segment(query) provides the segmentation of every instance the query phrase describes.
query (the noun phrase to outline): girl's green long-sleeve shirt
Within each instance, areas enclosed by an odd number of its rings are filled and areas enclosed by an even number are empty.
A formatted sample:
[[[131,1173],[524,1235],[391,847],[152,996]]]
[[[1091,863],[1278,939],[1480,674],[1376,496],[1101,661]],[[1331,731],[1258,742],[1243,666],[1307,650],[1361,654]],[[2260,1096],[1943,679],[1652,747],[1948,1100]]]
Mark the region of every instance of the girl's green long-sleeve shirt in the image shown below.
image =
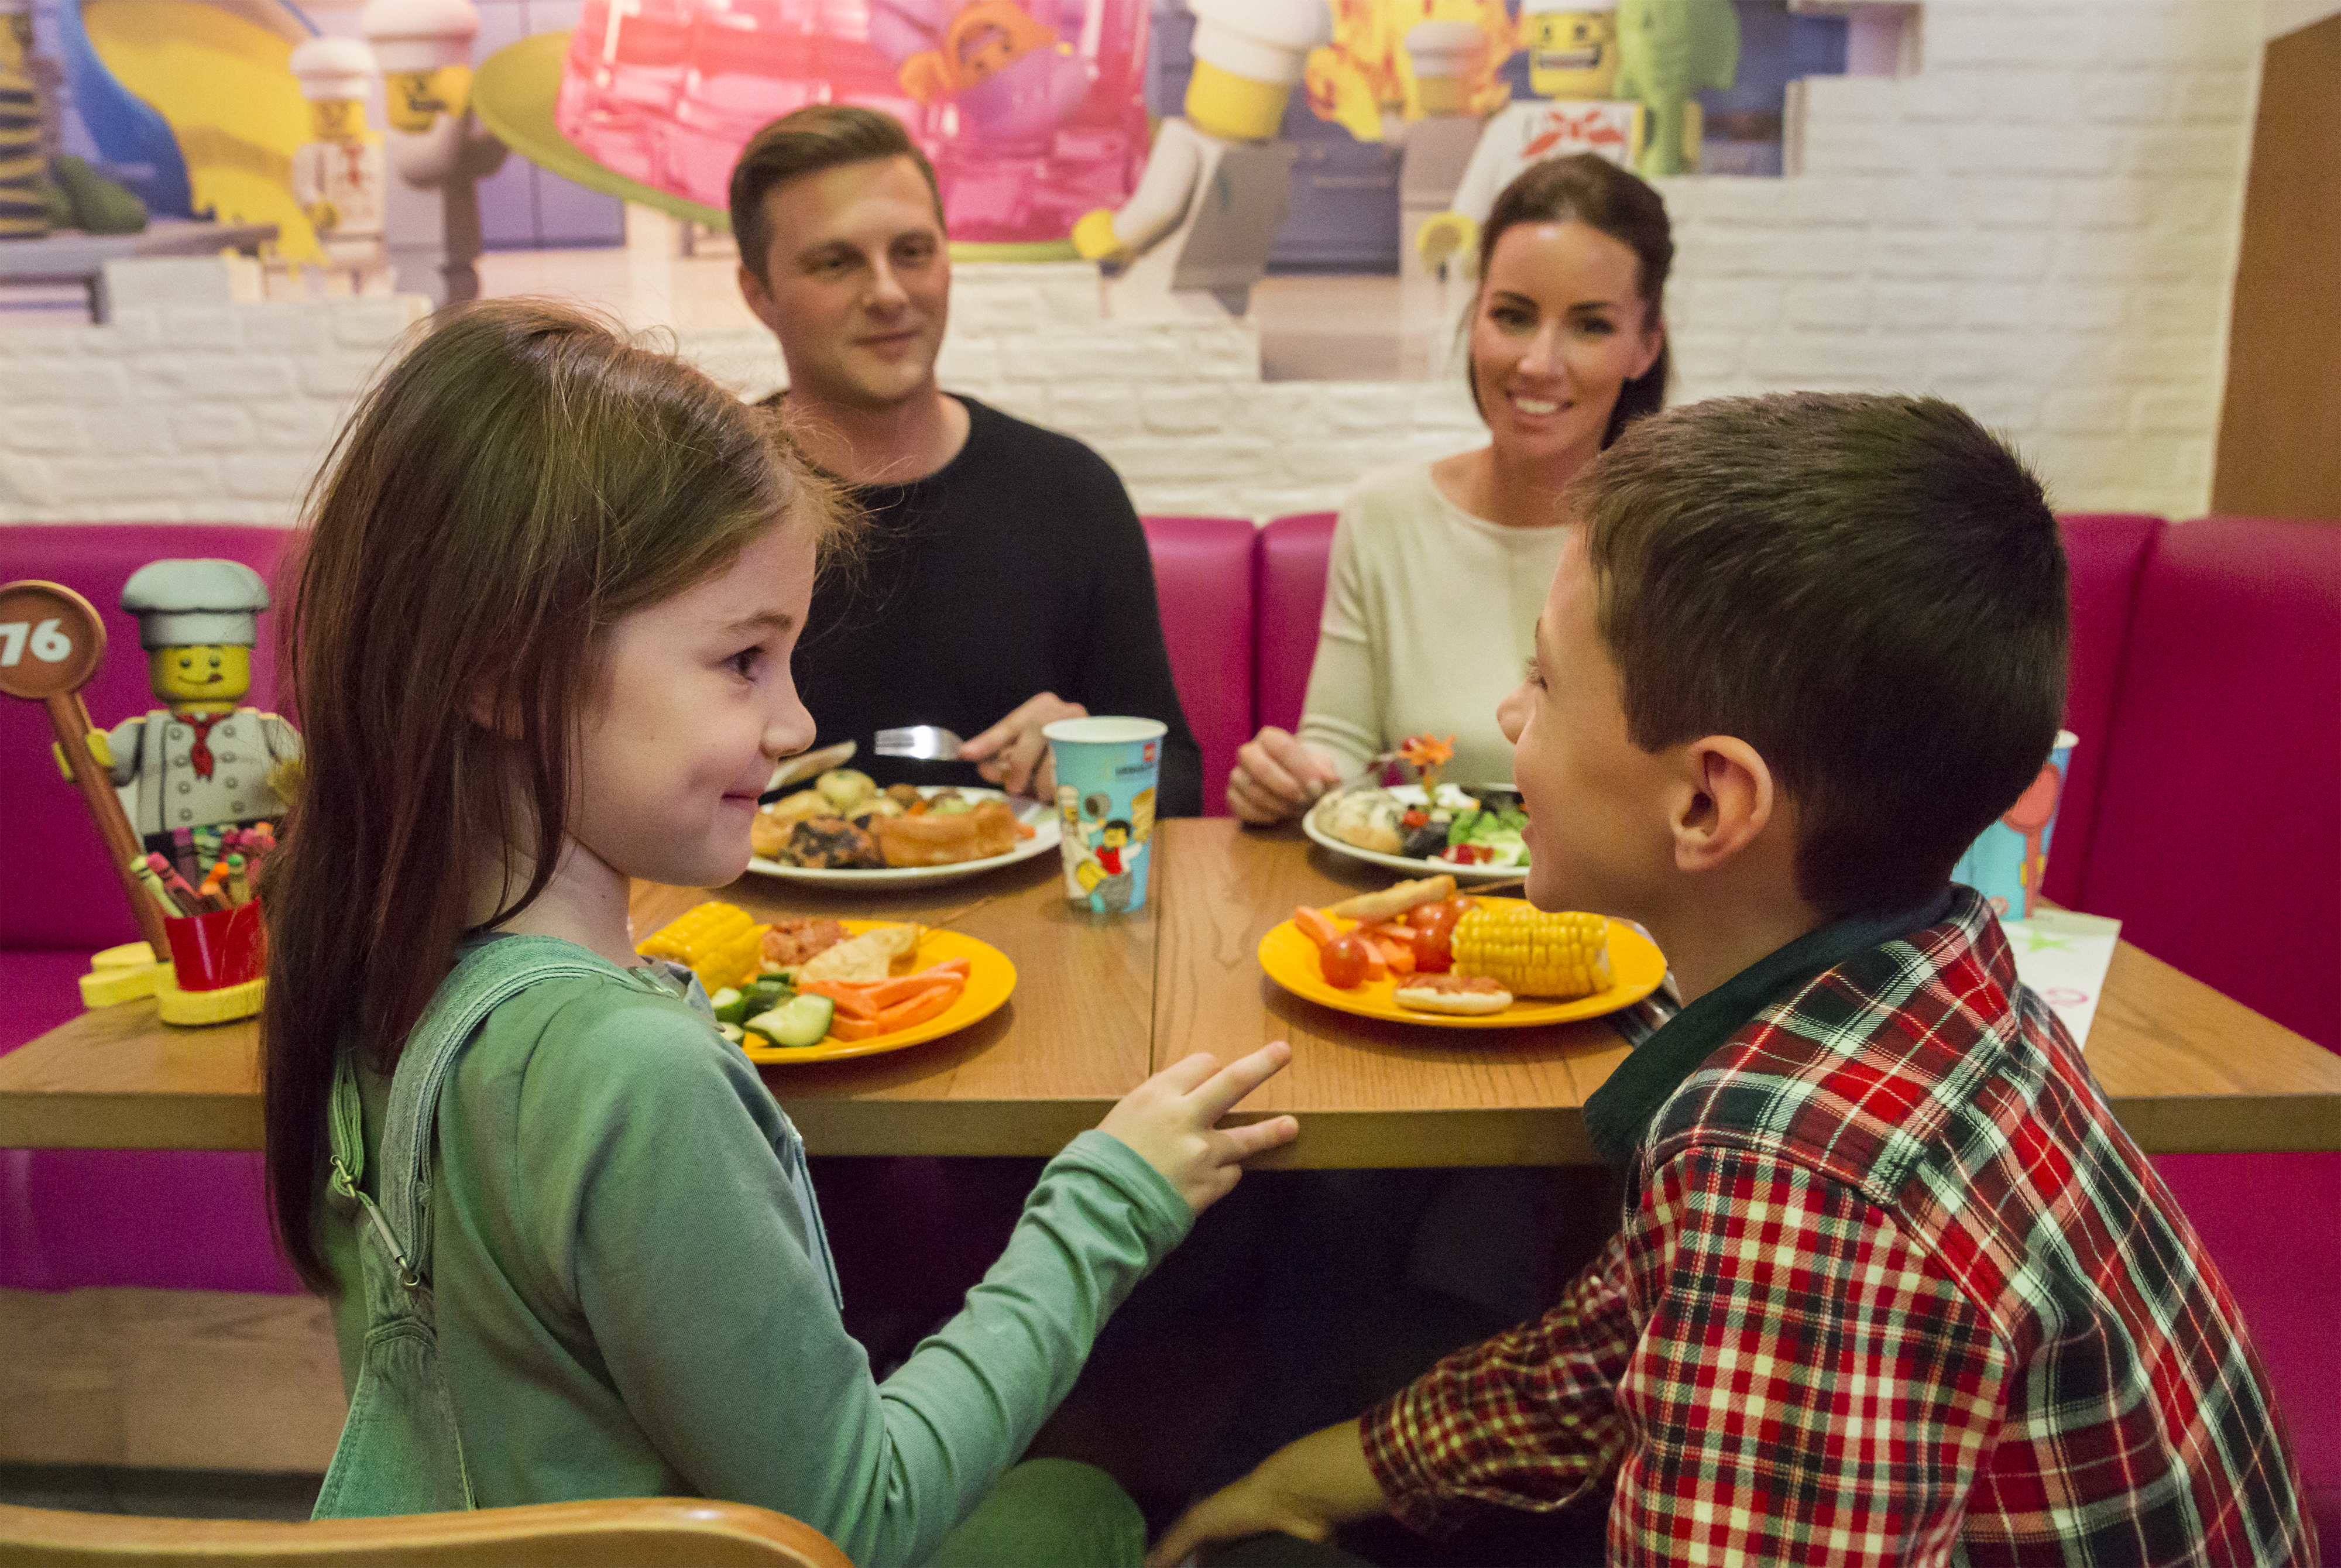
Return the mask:
[[[453,1069],[440,1103],[430,1265],[442,1351],[476,1501],[483,1506],[597,1497],[690,1493],[767,1506],[814,1524],[864,1568],[920,1563],[986,1493],[1071,1385],[1104,1319],[1191,1225],[1192,1213],[1161,1175],[1111,1135],[1084,1133],[1046,1167],[1002,1255],[959,1313],[882,1384],[842,1324],[816,1214],[797,1192],[798,1135],[744,1055],[645,970],[535,984],[493,1012]],[[357,1243],[349,1211],[322,1203],[321,1238],[338,1279],[358,1279]],[[345,1380],[354,1379],[364,1331],[361,1293],[346,1288],[334,1303]],[[364,1074],[370,1187],[388,1083]]]

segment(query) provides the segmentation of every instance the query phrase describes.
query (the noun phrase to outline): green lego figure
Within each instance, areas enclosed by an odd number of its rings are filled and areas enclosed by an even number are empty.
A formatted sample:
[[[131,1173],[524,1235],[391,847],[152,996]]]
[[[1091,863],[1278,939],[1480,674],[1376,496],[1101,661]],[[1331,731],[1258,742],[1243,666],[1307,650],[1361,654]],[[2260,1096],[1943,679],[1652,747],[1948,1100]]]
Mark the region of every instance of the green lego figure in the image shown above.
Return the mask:
[[[1644,104],[1650,122],[1635,169],[1645,177],[1697,172],[1702,128],[1701,110],[1693,95],[1703,89],[1726,90],[1735,84],[1738,55],[1738,25],[1731,0],[1619,0],[1618,22],[1619,61],[1618,95]]]

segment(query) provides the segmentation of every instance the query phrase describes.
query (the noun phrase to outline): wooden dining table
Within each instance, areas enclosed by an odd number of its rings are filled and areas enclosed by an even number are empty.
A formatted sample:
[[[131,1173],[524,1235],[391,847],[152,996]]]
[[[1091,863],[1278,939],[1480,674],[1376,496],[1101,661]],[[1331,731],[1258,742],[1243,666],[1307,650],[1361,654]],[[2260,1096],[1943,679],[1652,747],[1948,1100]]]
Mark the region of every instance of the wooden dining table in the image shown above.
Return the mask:
[[[1301,1136],[1261,1163],[1295,1168],[1592,1163],[1581,1108],[1630,1048],[1614,1019],[1516,1030],[1466,1030],[1360,1018],[1290,995],[1260,972],[1260,938],[1294,909],[1389,884],[1393,874],[1310,844],[1295,831],[1249,830],[1221,818],[1158,824],[1148,908],[1136,914],[1103,917],[1068,904],[1054,855],[919,892],[825,889],[752,874],[720,892],[638,884],[632,904],[636,932],[644,935],[703,899],[720,896],[756,915],[822,914],[944,924],[1001,949],[1019,970],[1013,997],[981,1024],[927,1044],[852,1060],[763,1067],[764,1077],[817,1154],[1027,1155],[1052,1153],[1152,1072],[1195,1050],[1229,1057],[1276,1038],[1291,1042],[1292,1063],[1246,1103],[1242,1114],[1297,1114]],[[2115,1113],[2148,1152],[2341,1149],[2341,1058],[2126,944],[2117,945],[2084,1053]],[[0,1147],[258,1148],[262,1131],[255,1024],[182,1029],[160,1024],[149,1001],[89,1012],[0,1058]]]

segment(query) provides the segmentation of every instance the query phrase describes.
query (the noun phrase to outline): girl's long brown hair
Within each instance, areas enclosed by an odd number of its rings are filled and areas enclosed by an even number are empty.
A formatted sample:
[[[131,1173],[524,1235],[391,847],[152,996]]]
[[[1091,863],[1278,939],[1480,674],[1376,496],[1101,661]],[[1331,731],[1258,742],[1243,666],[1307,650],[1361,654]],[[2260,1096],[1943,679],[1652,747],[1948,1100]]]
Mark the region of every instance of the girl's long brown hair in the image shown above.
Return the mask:
[[[284,624],[284,659],[304,724],[305,776],[264,887],[271,975],[262,1023],[268,1181],[281,1245],[308,1283],[334,1289],[313,1224],[328,1150],[328,1101],[339,1053],[356,1050],[374,1071],[389,1073],[465,934],[473,880],[503,858],[531,872],[523,893],[488,924],[511,916],[540,896],[565,844],[574,736],[598,674],[597,638],[620,617],[717,574],[770,526],[804,526],[825,544],[840,517],[832,492],[798,460],[772,415],[740,402],[673,358],[635,347],[588,315],[544,302],[494,301],[441,314],[360,404],[313,490],[295,592]]]

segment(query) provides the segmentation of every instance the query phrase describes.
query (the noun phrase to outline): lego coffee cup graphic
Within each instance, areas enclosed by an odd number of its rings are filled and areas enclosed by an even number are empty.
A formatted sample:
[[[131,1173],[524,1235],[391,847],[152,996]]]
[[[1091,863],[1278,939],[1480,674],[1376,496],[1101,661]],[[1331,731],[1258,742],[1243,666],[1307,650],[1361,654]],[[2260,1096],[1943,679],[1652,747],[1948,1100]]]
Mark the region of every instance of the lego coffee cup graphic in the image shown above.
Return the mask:
[[[1105,914],[1141,910],[1145,903],[1150,845],[1154,824],[1161,745],[1168,727],[1160,721],[1132,717],[1093,716],[1057,721],[1043,727],[1053,758],[1066,893],[1071,904]]]
[[[2070,731],[2059,731],[2050,756],[2037,777],[2003,815],[1982,833],[1955,866],[1951,880],[1975,887],[2004,919],[2029,918],[2039,897],[2054,824],[2077,737]]]

